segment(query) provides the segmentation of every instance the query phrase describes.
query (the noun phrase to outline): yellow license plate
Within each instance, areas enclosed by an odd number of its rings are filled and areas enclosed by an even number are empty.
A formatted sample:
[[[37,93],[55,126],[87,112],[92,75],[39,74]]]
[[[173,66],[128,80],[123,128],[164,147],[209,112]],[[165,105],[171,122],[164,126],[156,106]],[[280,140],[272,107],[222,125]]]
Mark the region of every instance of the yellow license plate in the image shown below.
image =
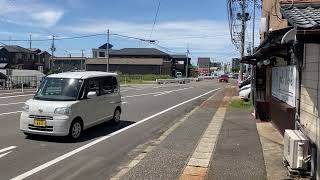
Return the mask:
[[[46,120],[44,119],[34,119],[34,126],[38,126],[45,127],[46,125]]]

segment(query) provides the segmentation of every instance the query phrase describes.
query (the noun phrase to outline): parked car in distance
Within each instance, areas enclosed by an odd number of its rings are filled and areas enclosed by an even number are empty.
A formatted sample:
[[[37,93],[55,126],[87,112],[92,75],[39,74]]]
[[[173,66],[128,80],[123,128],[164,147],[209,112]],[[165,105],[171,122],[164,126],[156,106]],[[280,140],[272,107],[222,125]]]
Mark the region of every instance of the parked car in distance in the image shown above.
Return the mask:
[[[228,75],[221,75],[219,78],[219,82],[224,82],[228,83],[229,82],[229,78]]]
[[[234,79],[238,79],[239,75],[238,73],[234,73],[232,78]]]
[[[79,138],[84,130],[88,128],[101,123],[107,120],[111,120],[115,123],[120,122],[121,106],[120,88],[117,74],[113,73],[100,72],[96,71],[84,71],[82,72],[69,72],[49,75],[42,82],[34,97],[25,103],[20,118],[20,130],[27,135],[33,134],[59,136],[68,136],[72,139],[75,140]]]
[[[239,96],[242,100],[248,101],[250,99],[251,89],[251,84],[247,84],[249,85],[244,86],[240,89]]]
[[[243,81],[239,83],[239,88],[241,88],[251,83],[251,77],[249,76],[248,78]]]
[[[177,79],[182,78],[182,73],[178,71],[177,73],[176,71],[176,78],[179,78]]]

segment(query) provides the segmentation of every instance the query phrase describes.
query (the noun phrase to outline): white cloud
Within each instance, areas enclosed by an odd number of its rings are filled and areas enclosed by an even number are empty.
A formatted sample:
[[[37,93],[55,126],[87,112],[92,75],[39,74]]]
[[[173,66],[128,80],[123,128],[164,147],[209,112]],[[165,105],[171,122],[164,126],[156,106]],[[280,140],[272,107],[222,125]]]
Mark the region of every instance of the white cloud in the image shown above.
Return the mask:
[[[182,53],[186,52],[187,45],[189,46],[193,57],[202,56],[208,56],[224,59],[228,59],[239,55],[231,43],[230,38],[229,30],[227,22],[223,21],[197,20],[191,20],[189,21],[170,21],[157,23],[151,39],[159,40],[159,45],[166,47],[175,52],[180,52]],[[148,23],[135,23],[122,21],[108,20],[103,21],[101,20],[85,20],[77,24],[73,24],[69,26],[58,27],[57,31],[73,33],[81,33],[85,34],[90,33],[105,33],[108,27],[112,33],[116,33],[148,39],[150,38],[150,33],[152,24]]]
[[[43,22],[44,24],[44,26],[49,27],[55,25],[60,19],[63,15],[63,13],[62,11],[58,11],[49,10],[45,11],[31,13],[31,15],[32,19],[39,22]]]
[[[61,19],[64,14],[64,10],[58,7],[52,6],[54,5],[44,4],[43,1],[29,0],[12,1],[8,0],[0,0],[1,7],[0,16],[1,17],[0,21],[21,25],[25,25],[39,27],[48,28],[53,26]]]

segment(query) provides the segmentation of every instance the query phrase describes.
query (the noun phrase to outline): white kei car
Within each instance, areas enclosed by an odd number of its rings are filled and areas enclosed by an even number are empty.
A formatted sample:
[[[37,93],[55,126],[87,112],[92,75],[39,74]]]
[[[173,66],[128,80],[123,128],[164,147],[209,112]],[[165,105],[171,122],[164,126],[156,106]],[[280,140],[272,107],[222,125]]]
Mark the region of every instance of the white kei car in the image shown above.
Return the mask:
[[[40,87],[33,98],[29,100],[24,104],[20,119],[20,130],[27,135],[33,134],[59,136],[69,136],[75,140],[79,138],[83,131],[83,130],[108,120],[112,120],[116,123],[120,122],[121,106],[121,101],[120,88],[117,74],[113,73],[100,72],[96,71],[84,71],[82,72],[69,72],[50,75],[45,78]]]

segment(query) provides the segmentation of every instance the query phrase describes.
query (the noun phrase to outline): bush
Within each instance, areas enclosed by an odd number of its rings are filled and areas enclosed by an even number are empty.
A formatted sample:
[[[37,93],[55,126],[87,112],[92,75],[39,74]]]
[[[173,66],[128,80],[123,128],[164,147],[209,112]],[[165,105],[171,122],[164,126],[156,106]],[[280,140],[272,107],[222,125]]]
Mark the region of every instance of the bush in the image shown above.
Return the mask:
[[[148,74],[144,75],[130,74],[118,74],[121,83],[144,83],[144,81],[155,81],[157,79],[168,79],[172,78],[171,76],[167,75],[162,75]]]
[[[229,106],[232,108],[243,109],[247,110],[251,110],[253,106],[251,99],[250,101],[244,101],[240,99],[236,98],[238,99],[232,99]]]

